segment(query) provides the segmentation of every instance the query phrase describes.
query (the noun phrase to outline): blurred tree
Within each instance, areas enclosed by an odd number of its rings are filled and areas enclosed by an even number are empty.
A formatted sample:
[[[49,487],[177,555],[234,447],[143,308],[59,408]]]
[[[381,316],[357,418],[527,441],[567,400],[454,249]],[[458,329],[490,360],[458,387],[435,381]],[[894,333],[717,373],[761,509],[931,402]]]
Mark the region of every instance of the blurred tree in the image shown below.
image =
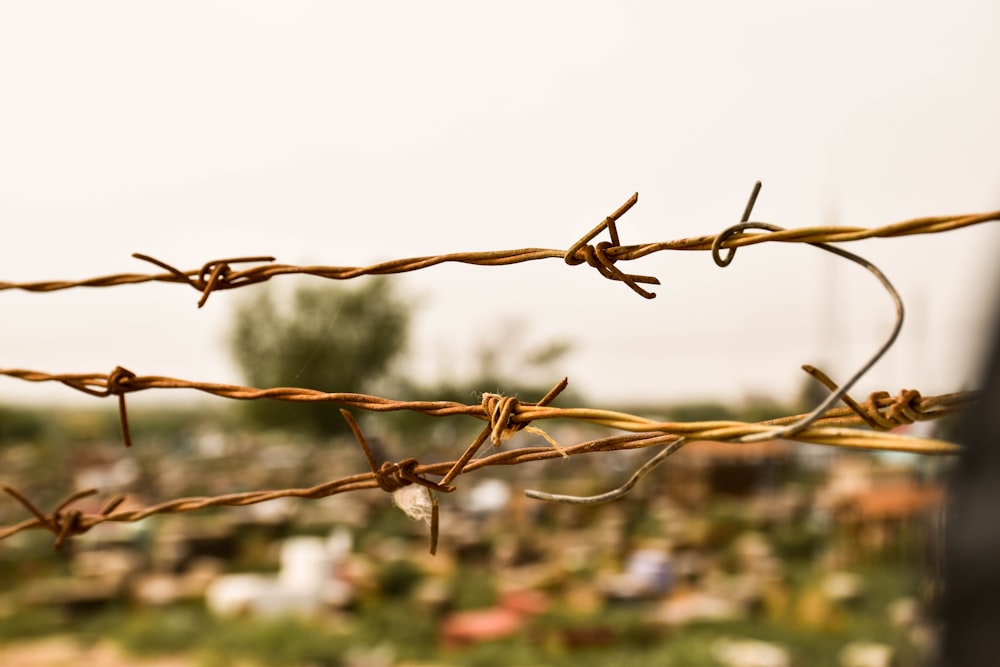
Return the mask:
[[[565,374],[558,366],[572,350],[572,342],[561,339],[550,339],[535,343],[527,339],[527,323],[515,317],[501,318],[482,333],[471,353],[476,365],[467,374],[446,376],[427,381],[422,378],[403,380],[403,392],[413,400],[440,400],[471,404],[479,403],[484,392],[498,393],[531,402],[541,399]],[[381,421],[393,429],[411,452],[430,446],[440,446],[450,452],[456,440],[464,441],[482,426],[463,420],[429,417],[418,413],[398,412],[385,415]],[[557,405],[578,404],[582,398],[572,385],[557,398]]]
[[[42,435],[47,421],[41,412],[25,408],[0,406],[0,445],[16,442],[31,442],[36,440]]]
[[[285,304],[277,304],[270,288],[263,290],[237,308],[229,339],[233,355],[249,385],[260,388],[286,386],[299,387],[331,392],[369,393],[374,383],[385,376],[392,363],[403,350],[407,339],[411,308],[392,292],[388,280],[375,277],[354,289],[330,284],[297,287]],[[250,418],[261,426],[306,430],[318,435],[334,435],[348,431],[337,405],[329,403],[291,403],[280,401],[260,400],[249,403]]]

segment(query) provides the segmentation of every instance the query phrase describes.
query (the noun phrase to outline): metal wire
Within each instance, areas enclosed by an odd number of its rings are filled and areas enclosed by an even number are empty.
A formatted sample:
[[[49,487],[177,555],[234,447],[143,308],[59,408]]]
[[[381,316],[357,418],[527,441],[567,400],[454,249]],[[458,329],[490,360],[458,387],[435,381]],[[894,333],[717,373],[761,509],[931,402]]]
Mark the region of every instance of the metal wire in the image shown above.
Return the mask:
[[[488,422],[485,438],[500,434],[497,444],[533,421],[552,419],[571,419],[636,433],[662,432],[708,439],[729,441],[756,434],[774,432],[774,426],[789,424],[789,418],[756,424],[736,421],[662,422],[623,412],[591,408],[562,408],[550,406],[542,401],[535,403],[523,402],[514,397],[500,397],[507,406],[504,410],[497,409],[497,394],[485,394],[480,404],[467,404],[450,401],[405,401],[358,393],[329,393],[311,389],[288,387],[261,389],[235,385],[200,382],[160,376],[140,376],[119,367],[108,374],[54,374],[22,369],[0,369],[0,375],[32,382],[58,382],[96,397],[121,396],[127,393],[157,389],[190,389],[229,399],[244,400],[266,399],[293,402],[324,402],[376,412],[411,411],[437,417],[464,415]],[[902,438],[885,433],[852,431],[850,441],[868,442],[870,447],[929,453],[954,453],[954,445],[926,439]],[[908,400],[908,408],[895,410],[900,417],[914,415],[916,419],[937,418],[942,407],[952,408],[958,396],[961,403],[975,396],[974,391],[948,395],[943,401],[921,398],[919,392],[908,392],[893,400]],[[830,431],[817,426],[849,413],[849,409],[829,410],[812,425],[786,437],[799,441],[831,445]],[[569,383],[564,377],[548,395]],[[889,402],[883,402],[879,407],[888,407]]]
[[[682,441],[709,440],[732,441],[749,434],[768,432],[801,419],[802,414],[756,423],[734,421],[660,422],[621,412],[584,408],[558,408],[529,403],[516,403],[505,424],[491,421],[496,413],[488,413],[484,406],[444,402],[405,402],[353,394],[353,406],[376,410],[409,409],[435,416],[464,414],[489,422],[459,460],[424,464],[413,458],[381,464],[377,470],[346,476],[310,487],[252,491],[215,496],[179,498],[148,506],[119,507],[126,498],[119,495],[110,498],[99,512],[90,513],[68,508],[80,499],[97,493],[95,488],[73,493],[47,514],[10,485],[0,485],[1,489],[22,504],[34,517],[0,529],[0,540],[25,530],[44,529],[56,534],[56,546],[105,522],[135,522],[157,514],[188,512],[214,507],[249,505],[285,497],[316,499],[363,489],[395,489],[415,482],[444,493],[455,488],[450,484],[458,475],[497,465],[518,465],[567,456],[669,445]],[[964,409],[979,398],[977,392],[963,392],[923,398],[917,390],[907,390],[892,398],[885,393],[872,394],[867,404],[829,409],[820,419],[794,436],[794,440],[830,446],[912,452],[929,455],[957,454],[959,446],[940,440],[906,437],[879,431],[860,430],[852,427],[865,424],[877,413],[881,429],[936,418]],[[556,449],[552,447],[495,448],[493,453],[477,459],[471,458],[497,427],[504,431],[542,419],[574,419],[631,431]],[[220,386],[227,387],[225,395],[232,397],[240,390],[248,397],[264,398],[268,391],[222,385],[209,385],[159,378],[166,387],[186,386],[211,391]],[[268,397],[278,400],[297,400],[293,391],[304,391],[309,399],[342,403],[349,395],[333,394],[286,388]],[[30,381],[64,381],[65,377],[31,373]],[[135,377],[145,389],[158,386],[147,378]],[[4,376],[23,377],[26,372],[0,371]],[[428,479],[429,475],[442,477],[438,483]]]
[[[890,295],[895,309],[895,322],[887,339],[876,351],[849,379],[842,387],[837,388],[810,413],[795,423],[776,429],[768,433],[753,434],[743,437],[738,441],[748,443],[780,438],[791,438],[814,422],[830,407],[842,399],[854,384],[870,370],[892,346],[903,326],[905,311],[901,296],[885,275],[873,264],[860,256],[828,244],[819,242],[809,242],[809,244],[858,264],[873,274]],[[773,224],[758,222],[748,222],[752,209],[761,189],[761,182],[757,181],[750,196],[740,223],[725,230],[716,237],[711,250],[713,259],[719,267],[728,267],[734,259],[736,248],[732,246],[724,258],[721,254],[721,249],[727,240],[743,235],[747,229],[761,229],[774,233],[788,231]]]
[[[888,339],[864,365],[853,375],[843,387],[837,388],[828,377],[825,383],[833,392],[811,412],[792,423],[769,431],[747,435],[733,441],[747,443],[793,437],[817,421],[827,409],[845,397],[850,388],[874,365],[895,342],[904,320],[904,307],[901,297],[885,276],[876,266],[859,256],[824,243],[810,244],[859,264],[873,273],[890,295],[896,308],[896,321]],[[628,493],[640,479],[656,468],[688,441],[684,437],[663,449],[634,473],[626,483],[608,492],[592,496],[578,496],[547,493],[535,490],[526,490],[525,495],[529,498],[573,504],[597,504],[618,500]],[[762,183],[758,180],[754,185],[741,217],[740,223],[725,230],[714,239],[711,250],[713,259],[717,265],[723,268],[729,266],[735,257],[736,247],[729,247],[725,258],[721,254],[721,249],[728,240],[743,235],[747,229],[763,229],[773,233],[786,230],[770,223],[749,222],[752,211],[761,191]],[[871,420],[865,420],[871,426]],[[600,226],[593,231],[600,231]]]
[[[601,494],[590,496],[578,496],[548,493],[529,489],[524,492],[526,497],[533,499],[554,502],[560,502],[572,504],[590,505],[601,504],[621,499],[644,477],[658,467],[669,457],[687,443],[687,439],[682,437],[667,445],[658,453],[644,464],[622,485],[610,491]]]
[[[302,266],[274,263],[274,257],[262,256],[211,260],[195,270],[182,271],[161,260],[137,252],[132,256],[162,268],[166,273],[152,274],[130,273],[108,275],[80,280],[54,280],[27,282],[0,282],[0,290],[21,290],[35,292],[46,292],[82,287],[105,287],[152,282],[186,284],[202,294],[197,305],[203,306],[212,292],[231,289],[264,282],[281,275],[302,274],[337,280],[346,280],[366,275],[394,274],[424,269],[444,263],[459,263],[483,266],[499,266],[546,259],[562,259],[568,265],[588,264],[606,278],[622,282],[647,299],[656,295],[642,288],[638,284],[661,284],[656,277],[626,274],[614,266],[616,262],[635,260],[659,252],[671,250],[708,251],[739,248],[766,242],[801,243],[838,243],[873,238],[885,238],[943,232],[1000,219],[1000,211],[982,213],[918,218],[875,228],[836,226],[819,226],[775,230],[769,234],[736,234],[731,227],[719,235],[699,236],[670,241],[633,245],[620,245],[616,223],[638,200],[637,192],[612,214],[565,250],[532,248],[479,252],[464,252],[393,260],[362,267]],[[612,240],[599,243],[595,246],[589,243],[605,229],[609,230]],[[263,262],[267,264],[236,270],[233,264],[254,264]]]
[[[534,404],[498,394],[484,394],[479,405],[447,401],[404,401],[357,393],[331,393],[295,387],[256,388],[136,374],[119,366],[107,374],[55,374],[23,369],[0,369],[0,375],[31,382],[56,382],[96,397],[116,397],[124,443],[131,446],[125,395],[140,390],[190,389],[229,399],[335,403],[343,407],[379,412],[406,410],[437,417],[469,416],[486,424],[456,460],[424,464],[415,458],[378,462],[349,411],[342,410],[371,469],[313,486],[175,499],[147,506],[128,504],[125,495],[111,496],[97,512],[86,512],[72,506],[97,492],[93,488],[73,493],[47,513],[14,487],[3,483],[0,488],[33,515],[20,523],[0,528],[0,540],[28,529],[43,529],[55,534],[55,547],[101,523],[138,521],[156,514],[186,512],[212,507],[248,505],[284,497],[317,498],[374,487],[390,493],[412,483],[426,487],[432,499],[432,550],[436,547],[438,516],[436,493],[451,493],[457,477],[488,466],[520,464],[582,454],[664,446],[620,487],[602,495],[581,498],[528,490],[529,498],[591,504],[616,499],[628,492],[638,481],[683,446],[697,446],[696,440],[751,442],[779,437],[812,444],[945,455],[957,453],[958,446],[941,440],[906,437],[884,432],[896,426],[942,416],[964,408],[979,397],[975,391],[923,398],[917,390],[905,390],[894,397],[885,392],[874,393],[861,405],[846,393],[894,341],[902,324],[903,304],[890,283],[872,263],[829,243],[940,232],[1000,219],[1000,212],[921,218],[876,228],[840,227],[785,228],[748,220],[761,187],[757,182],[739,223],[717,235],[640,245],[621,245],[617,223],[638,201],[637,193],[565,251],[534,248],[439,255],[396,260],[363,267],[300,266],[274,264],[271,256],[246,257],[210,261],[195,271],[182,271],[148,255],[134,255],[166,271],[159,274],[116,274],[76,281],[0,282],[0,290],[16,289],[37,292],[155,282],[185,283],[200,293],[199,308],[213,292],[259,283],[278,275],[303,274],[338,280],[417,270],[448,262],[495,266],[559,257],[568,265],[589,264],[607,279],[619,281],[647,299],[656,296],[639,285],[659,285],[655,277],[624,273],[614,264],[666,250],[708,250],[721,267],[732,261],[735,249],[764,242],[808,243],[855,262],[872,272],[889,292],[897,308],[897,320],[889,340],[841,388],[811,365],[803,368],[832,390],[830,396],[811,412],[757,423],[734,421],[665,422],[617,411],[588,408],[561,408],[550,405],[568,383],[565,378]],[[567,446],[560,445],[531,423],[548,419],[570,419],[626,432]],[[506,448],[500,446],[521,430],[544,436],[551,446]],[[475,459],[488,439],[493,444],[493,452]],[[612,240],[590,244],[605,229]],[[268,264],[235,270],[233,264]],[[841,399],[846,407],[833,407]]]

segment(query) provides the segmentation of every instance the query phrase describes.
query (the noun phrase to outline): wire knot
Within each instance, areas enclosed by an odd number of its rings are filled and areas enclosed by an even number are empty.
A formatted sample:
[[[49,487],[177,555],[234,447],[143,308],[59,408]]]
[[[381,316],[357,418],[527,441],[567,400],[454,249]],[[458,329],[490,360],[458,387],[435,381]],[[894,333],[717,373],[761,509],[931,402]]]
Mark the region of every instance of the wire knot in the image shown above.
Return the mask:
[[[233,278],[233,273],[230,263],[273,262],[275,257],[265,256],[234,258],[209,261],[202,266],[197,275],[191,282],[194,287],[203,293],[198,303],[200,309],[207,301],[209,294],[214,290],[228,289],[243,283],[255,281],[244,280],[237,283]]]
[[[131,386],[131,381],[137,377],[134,373],[118,365],[107,377],[104,395],[116,395],[118,399],[118,404],[121,430],[124,443],[126,447],[131,447],[132,443],[125,400],[126,393],[138,390],[142,387]]]
[[[58,549],[71,537],[86,533],[94,526],[107,520],[109,516],[124,500],[126,496],[119,494],[111,497],[96,515],[86,515],[79,509],[67,509],[70,505],[83,498],[96,494],[97,489],[88,489],[73,493],[59,504],[52,512],[47,515],[25,496],[12,487],[0,484],[0,489],[16,500],[36,517],[28,523],[47,529],[56,536],[54,547]]]
[[[919,408],[919,403],[922,399],[920,391],[912,390],[902,390],[883,411],[877,406],[890,398],[888,392],[876,392],[870,395],[868,400],[862,407],[866,415],[882,430],[890,430],[899,426],[911,424],[921,419],[923,415]]]
[[[509,438],[516,432],[524,428],[528,423],[517,423],[512,420],[520,403],[517,398],[491,393],[484,393],[482,400],[482,406],[490,422],[490,438],[493,445],[497,448],[505,440]]]
[[[107,377],[105,395],[112,395],[121,396],[126,393],[138,390],[138,387],[130,386],[130,381],[137,377],[136,374],[118,365]]]
[[[199,271],[196,278],[192,279],[192,283],[195,288],[202,292],[202,296],[198,303],[199,308],[203,306],[211,292],[216,289],[225,289],[232,286],[229,282],[229,277],[232,271],[228,260],[218,260],[204,264]]]
[[[197,273],[186,273],[162,261],[140,253],[133,253],[133,257],[152,263],[169,272],[180,282],[186,283],[203,294],[198,303],[199,309],[205,304],[211,292],[215,290],[228,289],[242,285],[266,280],[266,277],[251,278],[244,274],[236,274],[231,267],[231,263],[273,262],[276,258],[269,256],[260,256],[233,258],[214,260],[205,263]]]
[[[845,393],[840,396],[841,400],[872,429],[884,431],[925,419],[933,415],[922,410],[920,404],[923,400],[919,390],[902,390],[898,396],[892,398],[888,392],[880,391],[871,393],[865,403],[861,404]],[[838,392],[838,385],[818,368],[810,365],[803,365],[802,368],[832,391]]]
[[[586,263],[598,270],[601,275],[609,279],[623,282],[638,294],[648,299],[655,298],[655,294],[640,287],[637,283],[660,284],[659,280],[654,277],[624,273],[614,265],[618,258],[613,251],[621,247],[616,225],[618,219],[624,215],[638,200],[637,192],[623,205],[570,247],[564,255],[564,261],[571,266]],[[609,231],[611,242],[603,241],[594,246],[589,242],[605,229]]]
[[[419,475],[415,470],[420,462],[414,458],[408,458],[398,462],[385,462],[374,472],[376,481],[380,489],[392,493],[406,486],[417,484],[433,490],[444,492],[451,492],[455,490],[454,486],[434,482]]]
[[[58,548],[69,538],[77,535],[81,535],[87,532],[92,526],[85,525],[82,521],[83,515],[82,511],[76,509],[65,512],[55,512],[49,519],[51,523],[51,531],[57,536],[53,547]]]
[[[377,484],[382,490],[391,493],[411,484],[417,484],[430,489],[448,493],[454,491],[455,487],[446,482],[440,483],[434,482],[423,477],[416,471],[416,467],[420,465],[416,458],[408,458],[396,463],[385,460],[381,465],[377,464],[374,454],[356,421],[348,410],[340,409],[341,413],[354,435],[368,462]]]
[[[907,425],[926,418],[918,404],[923,400],[920,392],[916,390],[902,390],[898,396],[892,398],[889,393],[884,391],[872,392],[865,403],[860,404],[845,395],[842,400],[872,429],[882,431],[888,431],[901,426]],[[892,401],[886,406],[887,401]]]

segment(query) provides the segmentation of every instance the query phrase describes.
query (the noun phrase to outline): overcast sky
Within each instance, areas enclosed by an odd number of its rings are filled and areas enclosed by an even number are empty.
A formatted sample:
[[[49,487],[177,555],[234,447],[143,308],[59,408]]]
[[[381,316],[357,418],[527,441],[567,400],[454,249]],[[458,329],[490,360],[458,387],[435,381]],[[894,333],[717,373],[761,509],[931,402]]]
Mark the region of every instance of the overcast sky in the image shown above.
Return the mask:
[[[640,202],[619,224],[623,244],[717,233],[738,220],[754,180],[765,182],[753,219],[788,227],[827,224],[875,226],[920,216],[1000,209],[999,5],[991,0],[939,2],[502,2],[265,3],[242,1],[5,3],[0,8],[0,281],[32,281],[149,271],[129,254],[142,251],[186,270],[223,256],[274,255],[280,262],[353,265],[424,254],[526,247],[566,248],[638,190]],[[731,268],[717,269],[708,253],[661,253],[622,267],[662,279],[650,302],[589,269],[552,260],[503,268],[439,267],[393,280],[419,304],[410,354],[412,372],[462,374],[482,343],[571,339],[574,351],[550,372],[553,384],[564,373],[591,403],[788,397],[805,382],[799,364],[816,363],[842,381],[874,351],[892,326],[892,304],[870,274],[808,246],[767,244],[741,250]],[[145,285],[41,294],[1,292],[0,367],[60,372],[105,372],[120,364],[136,373],[242,383],[223,342],[232,306],[254,288],[214,294],[200,311],[195,291],[178,285]],[[991,317],[1000,231],[996,223],[936,236],[848,244],[881,267],[907,301],[908,321],[897,346],[861,383],[856,394],[909,387],[932,395],[971,387],[983,328]],[[0,378],[0,401],[69,400],[72,390]]]

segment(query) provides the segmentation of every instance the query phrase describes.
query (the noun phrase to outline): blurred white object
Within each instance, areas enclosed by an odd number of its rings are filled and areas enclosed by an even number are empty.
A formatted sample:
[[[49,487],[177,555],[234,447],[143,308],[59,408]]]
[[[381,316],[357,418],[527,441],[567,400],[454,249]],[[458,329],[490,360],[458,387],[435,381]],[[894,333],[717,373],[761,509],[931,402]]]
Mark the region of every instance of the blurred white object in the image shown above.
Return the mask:
[[[432,502],[428,488],[417,485],[408,485],[393,492],[392,497],[394,504],[402,510],[410,519],[430,522],[432,511]]]
[[[716,660],[726,667],[790,667],[791,663],[789,653],[786,649],[776,644],[753,640],[720,638],[712,644],[712,653]]]
[[[342,606],[350,600],[353,593],[351,585],[335,576],[335,566],[349,553],[352,539],[344,533],[335,533],[326,539],[315,537],[293,537],[284,541],[281,548],[281,565],[277,577],[254,574],[240,574],[220,576],[206,590],[206,604],[212,612],[222,615],[234,615],[248,613],[263,615],[310,614],[331,606]]]
[[[853,642],[844,646],[839,653],[839,667],[891,667],[893,664],[894,652],[892,647],[884,644],[869,642]]]

